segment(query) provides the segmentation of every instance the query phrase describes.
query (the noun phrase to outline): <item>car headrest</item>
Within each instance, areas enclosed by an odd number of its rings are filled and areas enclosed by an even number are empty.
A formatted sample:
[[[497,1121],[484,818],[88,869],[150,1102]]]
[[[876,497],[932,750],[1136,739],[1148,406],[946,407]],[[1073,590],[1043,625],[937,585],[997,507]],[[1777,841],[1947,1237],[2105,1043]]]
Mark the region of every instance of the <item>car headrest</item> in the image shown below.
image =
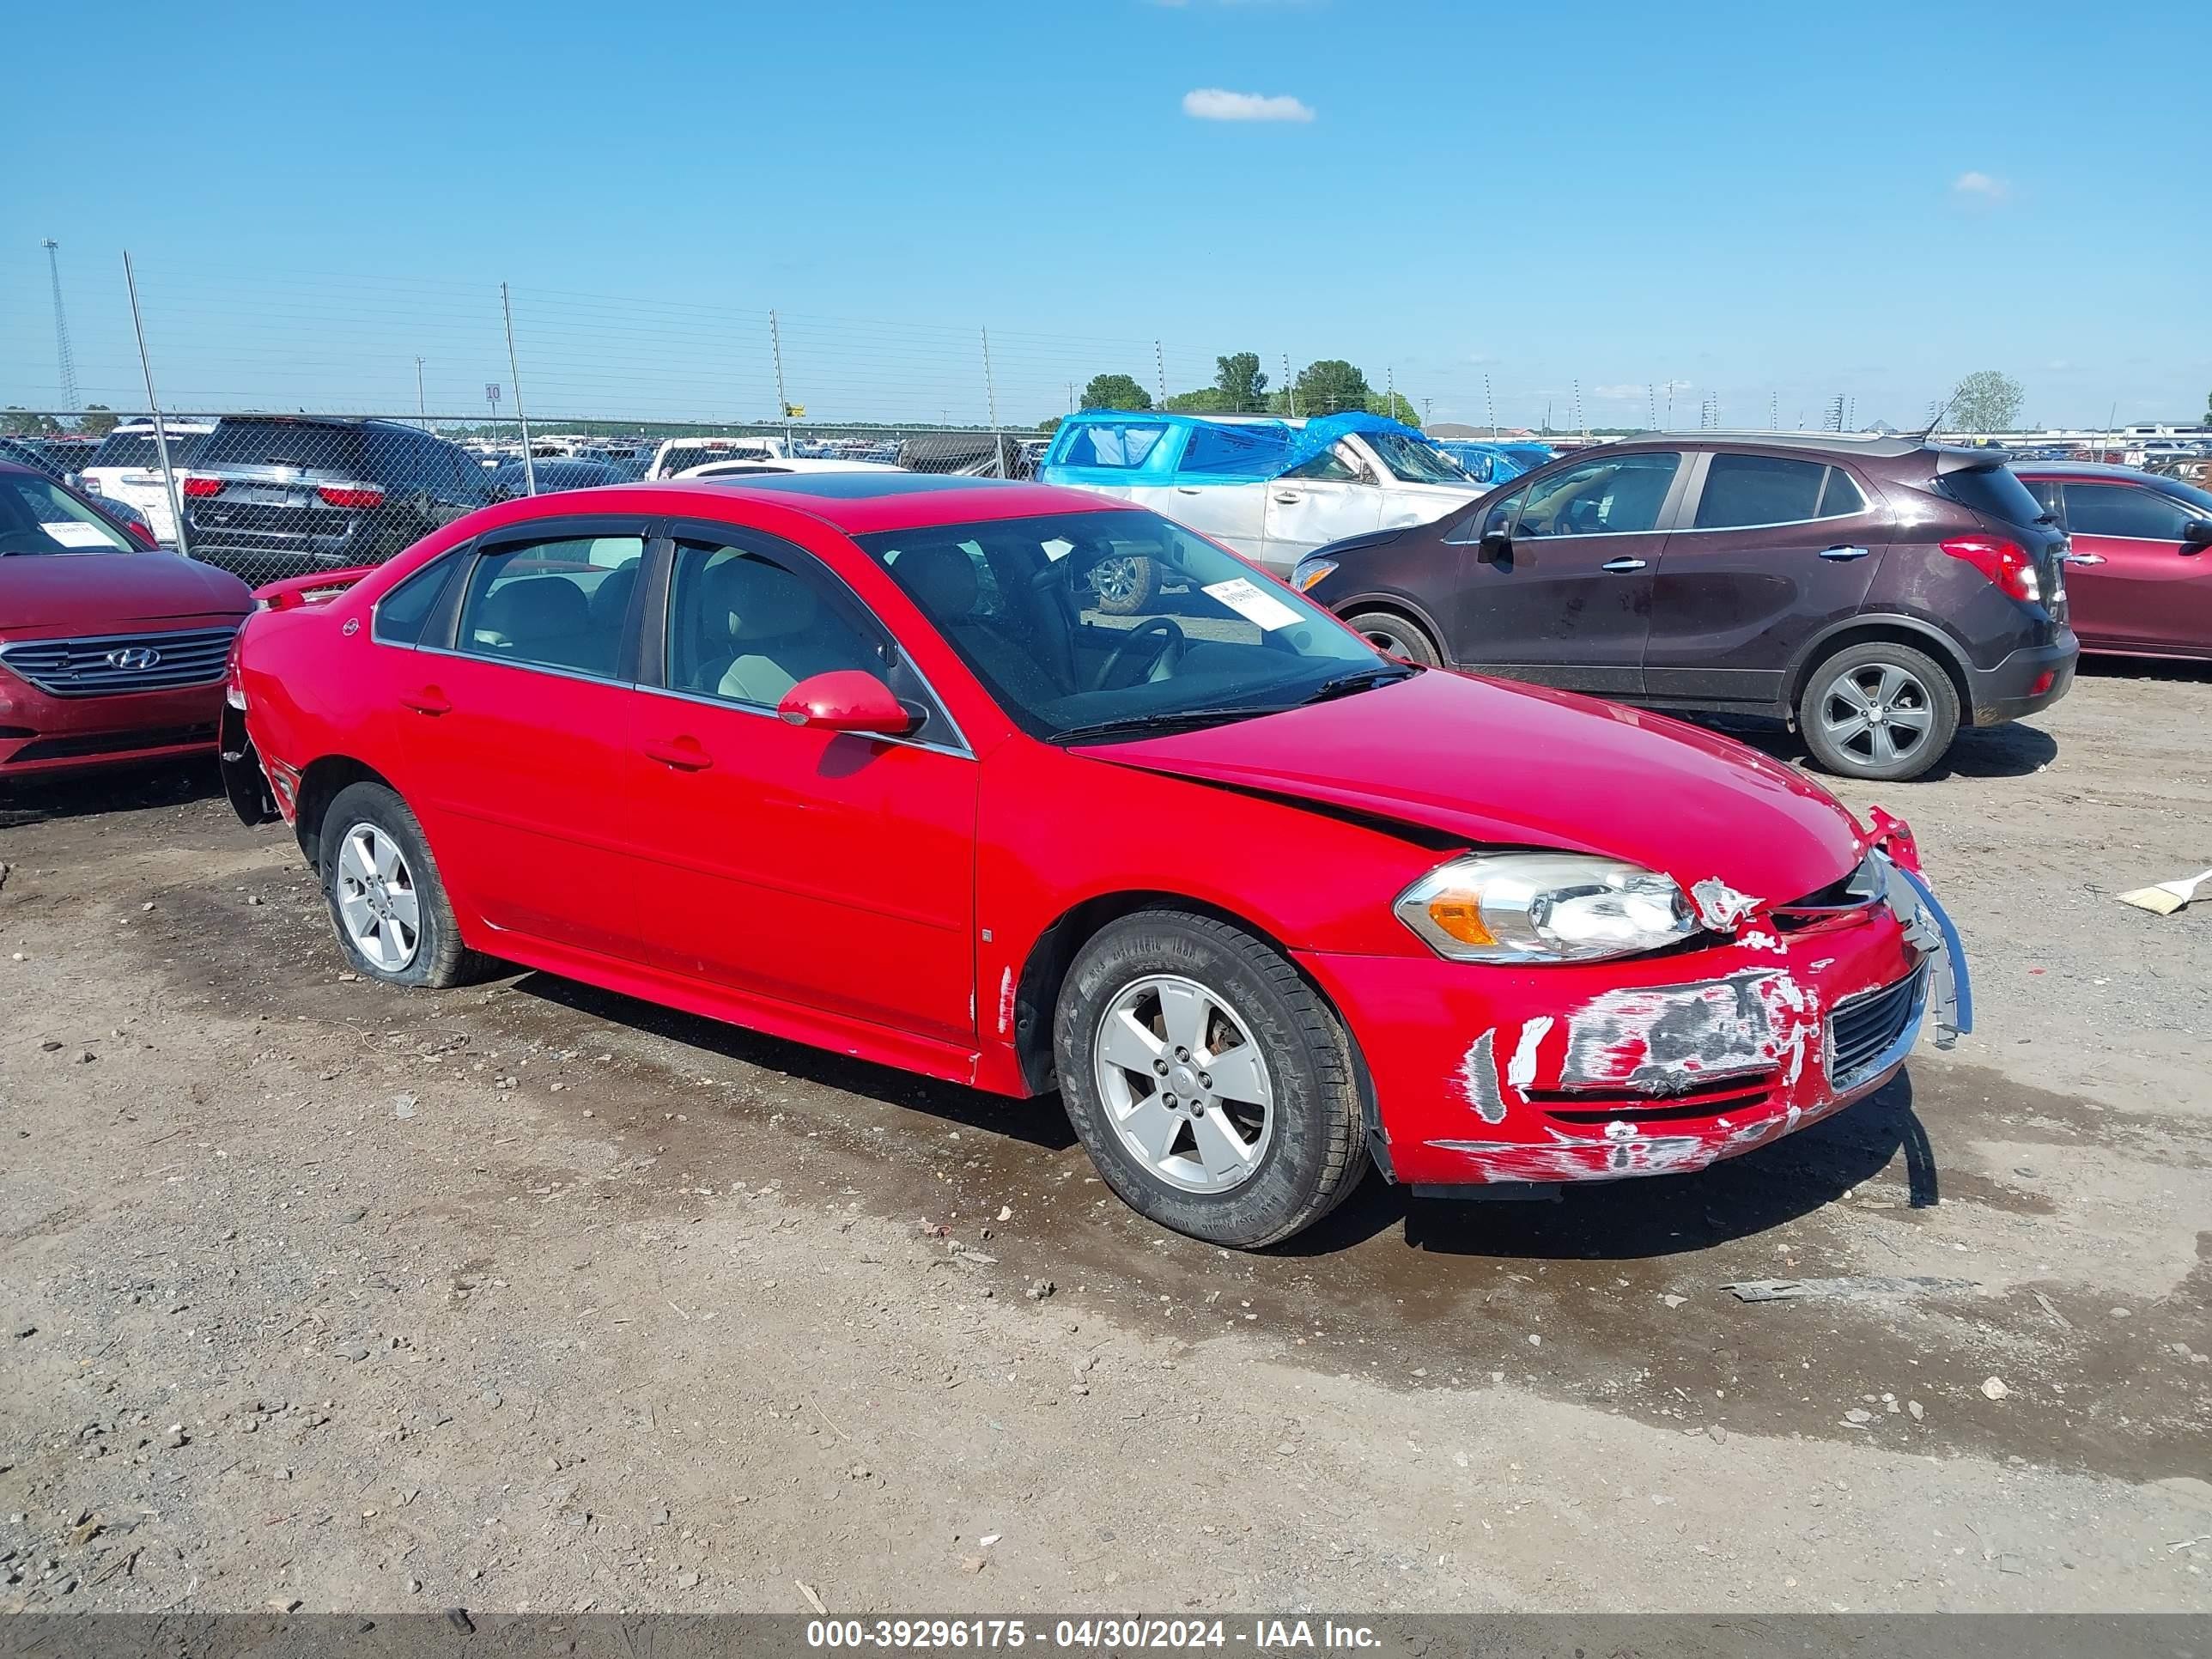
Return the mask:
[[[973,611],[980,592],[974,563],[969,554],[958,547],[939,545],[911,548],[902,552],[896,562],[896,576],[921,609],[938,621],[956,621],[965,617]]]
[[[590,603],[580,587],[563,576],[545,575],[507,582],[488,594],[475,627],[514,641],[530,641],[587,631],[590,619]]]
[[[640,562],[634,559],[610,571],[592,592],[589,600],[590,617],[594,626],[605,629],[618,629],[624,618],[639,575]]]
[[[710,628],[719,617],[726,617],[729,639],[735,643],[783,638],[808,630],[814,625],[818,605],[812,589],[799,578],[758,558],[747,556],[727,560],[708,572],[705,610]]]

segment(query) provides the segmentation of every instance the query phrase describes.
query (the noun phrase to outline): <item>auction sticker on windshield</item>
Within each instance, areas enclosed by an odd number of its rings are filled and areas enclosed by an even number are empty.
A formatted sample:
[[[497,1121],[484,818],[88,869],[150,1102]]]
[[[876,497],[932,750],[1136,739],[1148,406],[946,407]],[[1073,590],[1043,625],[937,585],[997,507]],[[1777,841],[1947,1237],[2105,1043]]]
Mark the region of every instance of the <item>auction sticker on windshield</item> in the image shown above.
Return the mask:
[[[1206,586],[1202,591],[1269,633],[1302,620],[1297,611],[1257,587],[1249,579],[1240,577]]]
[[[55,522],[41,522],[40,528],[54,541],[69,547],[106,547],[110,538],[96,525],[64,520]]]

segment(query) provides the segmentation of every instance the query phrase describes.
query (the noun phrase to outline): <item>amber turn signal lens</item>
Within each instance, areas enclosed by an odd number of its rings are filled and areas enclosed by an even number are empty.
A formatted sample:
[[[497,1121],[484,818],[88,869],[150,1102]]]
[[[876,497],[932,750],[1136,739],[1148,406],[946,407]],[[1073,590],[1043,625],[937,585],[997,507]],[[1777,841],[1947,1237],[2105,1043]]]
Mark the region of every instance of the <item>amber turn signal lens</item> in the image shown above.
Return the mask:
[[[1493,946],[1499,942],[1484,923],[1479,902],[1474,896],[1446,894],[1431,899],[1427,908],[1430,919],[1441,932],[1462,944],[1478,946]]]

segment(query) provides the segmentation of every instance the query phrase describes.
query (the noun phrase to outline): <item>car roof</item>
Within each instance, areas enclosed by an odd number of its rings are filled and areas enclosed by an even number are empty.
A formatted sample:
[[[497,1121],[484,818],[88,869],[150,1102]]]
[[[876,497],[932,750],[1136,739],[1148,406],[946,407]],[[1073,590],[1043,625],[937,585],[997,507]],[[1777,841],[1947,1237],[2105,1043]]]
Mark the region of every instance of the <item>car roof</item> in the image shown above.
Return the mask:
[[[492,509],[506,523],[523,521],[539,514],[527,503],[546,503],[545,514],[614,510],[633,511],[649,502],[648,511],[725,519],[729,502],[749,501],[805,514],[850,537],[939,526],[1085,512],[1134,511],[1129,504],[1090,492],[1032,483],[939,474],[889,471],[787,474],[722,479],[665,480],[607,486],[532,498]]]
[[[1924,449],[1948,448],[1917,436],[1824,431],[1696,428],[1688,430],[1645,430],[1612,441],[1622,444],[1685,443],[1710,446],[1738,444],[1764,447],[1796,447],[1885,458],[1904,457]],[[1960,452],[2002,458],[2002,450],[1963,450]]]

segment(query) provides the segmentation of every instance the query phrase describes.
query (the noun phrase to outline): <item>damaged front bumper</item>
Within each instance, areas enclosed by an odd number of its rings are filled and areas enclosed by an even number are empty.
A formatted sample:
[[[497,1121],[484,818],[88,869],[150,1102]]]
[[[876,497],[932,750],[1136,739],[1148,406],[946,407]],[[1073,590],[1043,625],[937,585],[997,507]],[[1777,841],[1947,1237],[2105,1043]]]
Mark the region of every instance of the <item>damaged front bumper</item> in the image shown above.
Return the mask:
[[[1943,1048],[1972,1026],[1972,1001],[1957,932],[1917,871],[1909,834],[1880,835],[1849,902],[1750,907],[1731,918],[1732,937],[1699,951],[1582,965],[1489,968],[1426,958],[1303,953],[1299,960],[1334,1000],[1357,1037],[1374,1083],[1376,1155],[1393,1180],[1419,1186],[1584,1181],[1694,1170],[1778,1139],[1875,1092],[1897,1073],[1926,1028]]]

